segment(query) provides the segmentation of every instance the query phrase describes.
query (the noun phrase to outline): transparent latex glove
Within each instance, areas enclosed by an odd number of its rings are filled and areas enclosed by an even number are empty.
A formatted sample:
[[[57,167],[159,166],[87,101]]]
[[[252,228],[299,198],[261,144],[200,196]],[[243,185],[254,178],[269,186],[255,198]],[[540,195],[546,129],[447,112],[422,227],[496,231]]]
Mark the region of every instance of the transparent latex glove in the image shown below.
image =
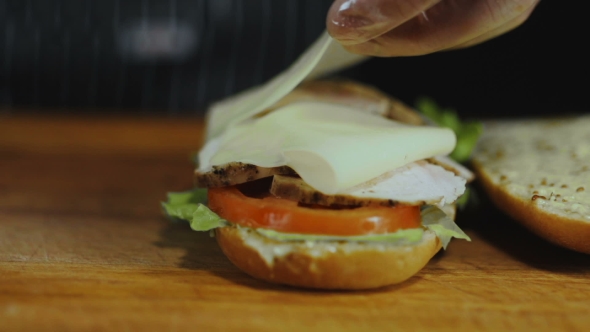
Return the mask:
[[[358,54],[385,57],[423,55],[439,51],[469,47],[499,36],[519,26],[526,21],[540,0],[335,0],[327,16],[327,28],[330,35],[352,52]]]

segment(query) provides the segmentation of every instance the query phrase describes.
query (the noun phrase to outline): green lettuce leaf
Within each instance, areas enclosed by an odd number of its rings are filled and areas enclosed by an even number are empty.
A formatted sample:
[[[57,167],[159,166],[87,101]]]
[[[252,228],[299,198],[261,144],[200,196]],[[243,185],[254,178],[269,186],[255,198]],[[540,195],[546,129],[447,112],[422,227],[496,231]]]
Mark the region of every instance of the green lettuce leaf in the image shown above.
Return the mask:
[[[269,238],[281,241],[343,241],[366,242],[406,243],[409,244],[418,242],[422,239],[423,229],[412,229],[400,230],[393,233],[372,235],[354,236],[340,236],[318,235],[299,234],[289,233],[283,233],[267,229],[256,229],[257,232]]]
[[[196,231],[209,231],[213,229],[230,225],[230,223],[222,218],[205,206],[207,196],[206,189],[195,189],[190,191],[168,193],[167,202],[162,202],[163,210],[169,217],[188,221],[192,229]],[[422,238],[424,229],[414,229],[400,230],[394,233],[356,236],[337,236],[284,233],[266,229],[255,229],[258,233],[269,238],[281,241],[340,241],[373,242],[408,244],[419,242]],[[421,211],[422,225],[435,233],[440,239],[445,250],[452,237],[469,240],[471,239],[441,210],[432,206]]]
[[[196,231],[208,231],[220,227],[226,226],[230,223],[220,217],[204,205],[207,199],[207,190],[198,188],[193,190],[184,192],[176,192],[168,193],[167,198],[167,202],[162,202],[162,206],[165,212],[169,217],[188,221],[192,229]]]
[[[435,233],[440,240],[444,249],[448,246],[448,244],[453,237],[466,240],[471,241],[468,235],[463,232],[450,217],[445,214],[442,210],[434,206],[430,206],[421,211],[422,225]]]
[[[192,204],[206,204],[207,200],[207,189],[201,188],[196,188],[191,190],[183,192],[171,192],[166,195],[168,200],[165,204],[170,204],[172,205],[194,203]]]
[[[460,120],[455,110],[450,108],[441,109],[432,99],[425,97],[420,97],[416,103],[416,108],[437,125],[449,128],[455,132],[457,139],[457,143],[455,148],[450,157],[459,162],[464,162],[468,160],[479,138],[483,131],[483,124],[480,122],[466,122]]]
[[[414,229],[400,230],[393,233],[373,235],[353,236],[337,236],[315,235],[283,233],[272,230],[264,229],[256,229],[257,232],[269,238],[281,241],[345,241],[368,242],[377,242],[403,244],[410,244],[418,242],[422,239],[423,229]],[[452,238],[457,238],[471,241],[468,235],[463,232],[450,217],[449,217],[441,210],[434,206],[429,206],[421,212],[422,221],[422,225],[436,234],[441,241],[443,248],[446,249]]]

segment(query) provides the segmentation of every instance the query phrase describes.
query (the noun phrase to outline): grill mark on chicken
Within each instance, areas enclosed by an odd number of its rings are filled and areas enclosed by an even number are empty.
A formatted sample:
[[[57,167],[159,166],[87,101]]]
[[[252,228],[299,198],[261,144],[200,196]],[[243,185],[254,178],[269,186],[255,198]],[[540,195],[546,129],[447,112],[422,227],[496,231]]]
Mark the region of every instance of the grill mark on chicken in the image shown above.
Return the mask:
[[[283,166],[268,168],[240,162],[232,162],[227,164],[218,166],[212,166],[212,170],[205,172],[195,171],[194,178],[195,186],[201,188],[210,188],[230,186],[252,181],[259,179],[276,175],[293,175],[297,174],[288,166]]]

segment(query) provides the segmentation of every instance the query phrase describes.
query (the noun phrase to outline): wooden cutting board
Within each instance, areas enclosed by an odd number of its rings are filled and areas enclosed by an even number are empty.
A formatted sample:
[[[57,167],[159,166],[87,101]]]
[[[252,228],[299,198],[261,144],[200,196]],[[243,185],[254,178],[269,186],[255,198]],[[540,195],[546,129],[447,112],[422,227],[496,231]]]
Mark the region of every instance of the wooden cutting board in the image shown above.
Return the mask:
[[[161,214],[159,204],[166,192],[190,189],[192,166],[189,155],[201,145],[202,123],[199,119],[145,119],[16,117],[0,116],[0,331],[115,331],[124,330],[207,331],[220,330],[265,331],[290,330],[294,331],[411,330],[440,331],[562,330],[585,331],[590,327],[590,257],[553,246],[528,233],[492,207],[480,192],[480,204],[460,213],[459,222],[472,238],[473,242],[453,241],[446,252],[439,253],[419,274],[400,285],[372,291],[354,292],[311,291],[267,284],[250,278],[239,271],[225,258],[208,234],[191,231],[185,224],[168,222]]]

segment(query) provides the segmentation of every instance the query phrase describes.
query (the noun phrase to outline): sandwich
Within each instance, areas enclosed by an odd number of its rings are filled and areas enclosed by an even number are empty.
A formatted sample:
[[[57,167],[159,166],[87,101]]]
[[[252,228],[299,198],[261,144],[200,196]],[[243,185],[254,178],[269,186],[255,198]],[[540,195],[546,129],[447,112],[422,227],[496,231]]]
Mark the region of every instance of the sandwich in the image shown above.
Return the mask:
[[[199,166],[195,171],[196,190],[182,193],[171,193],[164,207],[168,215],[189,221],[193,230],[212,231],[225,255],[239,268],[253,277],[270,282],[302,287],[328,289],[368,289],[399,283],[416,274],[452,237],[469,239],[454,223],[457,199],[464,193],[466,183],[473,179],[473,174],[460,164],[445,156],[454,148],[454,134],[450,130],[426,125],[422,116],[401,102],[357,83],[342,81],[312,81],[301,85],[265,114],[245,125],[237,127],[228,132],[223,141],[210,140],[199,153]],[[334,164],[321,168],[323,160],[314,160],[314,152],[332,154]],[[347,178],[337,179],[330,171],[331,166],[335,174],[348,172],[348,176],[362,177],[350,186]],[[277,148],[281,140],[289,140],[292,146],[299,144],[300,151]],[[330,125],[332,129],[327,137],[316,135],[311,130],[326,130]],[[374,166],[384,159],[395,166],[382,165],[383,171]],[[356,128],[344,116],[354,119],[355,123],[366,122]],[[432,146],[444,142],[445,148],[430,150]],[[290,135],[300,135],[307,140],[302,143]],[[318,150],[309,150],[308,138]],[[401,156],[402,162],[398,163],[395,156]],[[387,139],[389,130],[393,135]]]
[[[542,238],[557,245],[577,251],[590,254],[590,115],[553,119],[519,119],[490,121],[485,124],[486,128],[472,155],[472,165],[484,190],[499,209]]]
[[[318,65],[328,57],[331,71],[335,68],[334,61],[351,64],[351,55],[333,56],[341,52],[326,34],[285,73],[264,85],[216,104],[208,111],[206,143],[199,152],[194,176],[196,189],[180,193],[170,193],[163,207],[168,216],[189,221],[193,230],[211,232],[225,255],[237,267],[254,278],[278,284],[317,289],[370,289],[403,282],[420,271],[441,248],[446,248],[452,238],[470,239],[454,222],[457,203],[474,174],[447,156],[456,149],[457,138],[453,130],[435,125],[422,115],[398,100],[368,86],[349,81],[317,79]]]

